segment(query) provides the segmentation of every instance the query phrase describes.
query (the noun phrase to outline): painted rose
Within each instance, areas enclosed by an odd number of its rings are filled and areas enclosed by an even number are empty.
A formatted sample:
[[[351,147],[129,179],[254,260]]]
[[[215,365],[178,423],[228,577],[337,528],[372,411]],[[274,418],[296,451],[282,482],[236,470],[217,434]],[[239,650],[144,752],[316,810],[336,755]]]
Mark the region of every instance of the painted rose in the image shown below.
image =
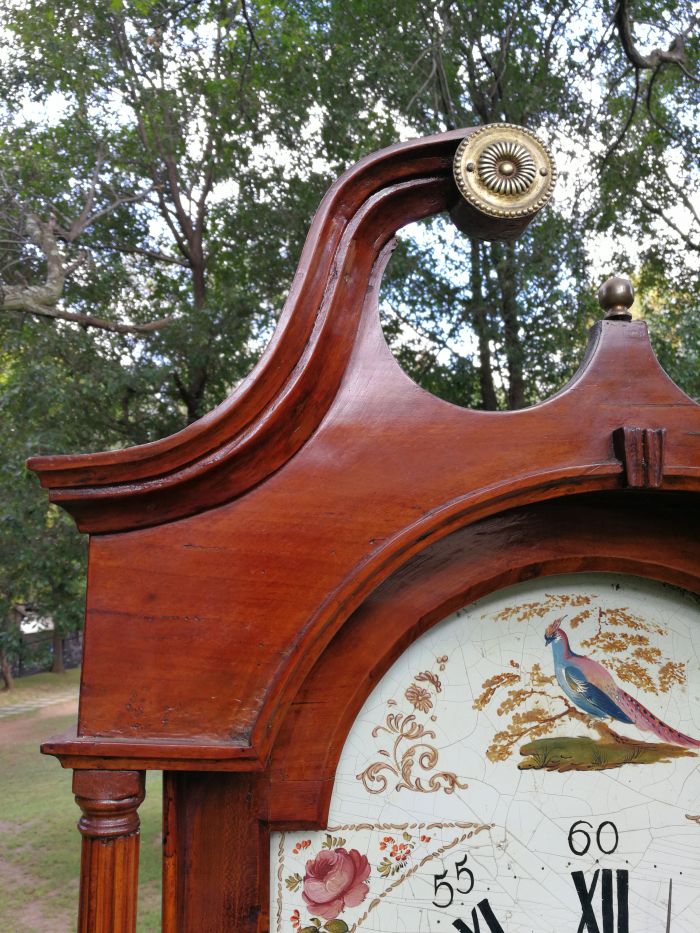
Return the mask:
[[[359,905],[367,895],[369,888],[365,881],[369,877],[371,868],[365,855],[361,855],[355,848],[348,851],[343,847],[330,850],[323,850],[313,859],[307,861],[302,894],[304,901],[312,913],[326,920],[334,920],[345,907],[354,907]]]

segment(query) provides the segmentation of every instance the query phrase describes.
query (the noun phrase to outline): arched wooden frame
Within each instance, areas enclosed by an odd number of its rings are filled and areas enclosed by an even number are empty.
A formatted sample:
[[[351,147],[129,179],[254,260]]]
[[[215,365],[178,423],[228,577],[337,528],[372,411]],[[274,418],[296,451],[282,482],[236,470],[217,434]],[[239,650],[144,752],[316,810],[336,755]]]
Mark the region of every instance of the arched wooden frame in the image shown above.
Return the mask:
[[[540,405],[522,411],[495,413],[467,410],[445,403],[414,385],[390,354],[380,330],[375,293],[365,312],[343,383],[324,423],[274,482],[242,500],[240,510],[208,512],[174,523],[117,535],[99,535],[92,538],[88,602],[86,672],[97,664],[103,681],[91,684],[89,703],[82,704],[78,735],[45,745],[46,752],[60,755],[66,767],[90,767],[95,755],[115,768],[133,767],[137,761],[147,768],[259,770],[265,766],[284,715],[312,665],[347,618],[367,596],[410,557],[459,528],[503,510],[548,498],[624,488],[696,492],[700,489],[700,407],[681,392],[658,366],[642,322],[604,321],[594,327],[582,368],[560,393]],[[277,605],[252,580],[248,585],[266,640],[257,645],[264,650],[245,712],[245,729],[235,725],[227,708],[198,696],[192,710],[209,724],[207,741],[173,740],[160,725],[163,688],[182,694],[178,669],[166,664],[172,627],[141,623],[145,600],[168,599],[170,594],[154,592],[150,579],[162,574],[162,553],[168,554],[168,575],[187,577],[193,564],[221,574],[215,585],[226,588],[232,572],[230,553],[239,546],[231,540],[241,522],[253,546],[236,553],[235,572],[248,574],[265,558],[269,540],[251,522],[276,516],[281,506],[288,507],[295,548],[308,549],[302,566],[307,588]],[[158,670],[147,690],[152,708],[145,741],[142,715],[131,740],[121,721],[113,727],[115,711],[133,689],[119,658],[139,655],[145,646]],[[216,693],[221,697],[238,668],[251,675],[250,658],[236,652],[228,634]],[[123,653],[99,656],[110,644],[106,631],[101,644],[92,633],[121,622],[123,616],[139,621],[138,627],[121,634]],[[332,583],[320,573],[319,538],[324,535],[323,547],[335,555],[335,537],[341,535],[346,567],[331,561]],[[114,623],[94,596],[119,590]],[[429,433],[429,443],[442,445],[426,454],[415,438],[418,424]],[[147,576],[146,591],[134,586],[133,552]],[[392,471],[405,471],[392,499]],[[371,488],[363,510],[353,510]],[[291,564],[288,583],[298,588]],[[197,548],[206,552],[206,564],[196,555]],[[389,413],[383,392],[396,408]],[[347,534],[355,523],[357,540]],[[467,461],[463,477],[459,457]],[[375,384],[365,382],[370,369]]]
[[[393,663],[421,635],[452,612],[498,590],[526,580],[565,573],[602,572],[634,575],[678,586],[700,594],[700,564],[697,553],[700,506],[695,498],[682,494],[644,494],[595,493],[541,501],[502,512],[462,528],[419,552],[405,563],[365,600],[326,648],[303,683],[277,737],[270,761],[270,822],[278,829],[325,827],[336,767],[347,736],[367,696]],[[302,812],[298,802],[308,800],[309,810]]]

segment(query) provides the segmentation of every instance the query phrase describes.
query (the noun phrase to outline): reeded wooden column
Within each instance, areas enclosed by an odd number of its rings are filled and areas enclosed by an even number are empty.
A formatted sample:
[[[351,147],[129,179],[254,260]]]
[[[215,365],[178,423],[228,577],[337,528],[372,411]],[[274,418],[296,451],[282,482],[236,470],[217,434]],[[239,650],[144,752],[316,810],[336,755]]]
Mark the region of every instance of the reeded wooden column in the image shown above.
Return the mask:
[[[82,848],[78,933],[134,933],[136,926],[140,818],[137,811],[145,796],[145,773],[137,771],[115,771],[75,770],[73,778],[73,793],[83,813],[77,825],[83,837]]]

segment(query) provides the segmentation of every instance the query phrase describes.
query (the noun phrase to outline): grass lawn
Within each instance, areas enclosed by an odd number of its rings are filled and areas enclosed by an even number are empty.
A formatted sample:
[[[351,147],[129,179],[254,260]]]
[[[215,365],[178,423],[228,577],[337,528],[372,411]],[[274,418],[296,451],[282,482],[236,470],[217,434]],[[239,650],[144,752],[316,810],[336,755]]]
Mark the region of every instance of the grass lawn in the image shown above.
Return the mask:
[[[20,705],[38,700],[60,696],[73,691],[77,694],[80,677],[80,668],[68,670],[65,674],[57,675],[45,673],[15,679],[12,691],[0,691],[0,709],[7,706]]]
[[[68,691],[72,682],[76,690],[76,699],[0,719],[0,929],[4,933],[70,933],[75,930],[79,880],[80,837],[76,827],[79,811],[71,793],[71,771],[63,770],[55,759],[41,755],[38,750],[41,740],[66,729],[75,722],[77,711],[77,671],[64,675],[39,675],[18,680],[11,705],[28,702],[28,697],[45,696],[52,691],[59,695]],[[146,799],[141,807],[141,842],[138,931],[160,931],[161,841],[161,774],[152,772],[147,775]],[[0,694],[0,702],[7,704],[7,695]]]

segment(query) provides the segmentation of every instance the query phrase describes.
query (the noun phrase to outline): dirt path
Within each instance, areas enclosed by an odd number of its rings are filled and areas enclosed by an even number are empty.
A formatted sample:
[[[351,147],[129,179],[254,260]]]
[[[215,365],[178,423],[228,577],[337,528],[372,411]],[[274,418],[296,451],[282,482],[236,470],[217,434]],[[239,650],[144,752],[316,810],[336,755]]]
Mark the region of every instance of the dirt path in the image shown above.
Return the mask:
[[[32,711],[0,719],[0,885],[0,933],[70,933],[75,930],[78,899],[80,839],[75,826],[79,812],[70,793],[71,773],[62,769],[55,759],[38,754],[39,745],[51,735],[69,730],[77,721],[78,701],[76,695],[66,700],[35,707]],[[162,833],[161,784],[159,775],[149,775],[146,800],[140,809],[142,821],[138,930],[144,933],[160,930],[160,905]]]
[[[0,720],[31,712],[36,709],[51,708],[77,698],[77,690],[70,690],[57,695],[45,697],[38,697],[30,699],[23,703],[0,706]]]
[[[19,741],[26,738],[27,728],[27,715],[31,715],[31,721],[36,722],[42,720],[72,715],[77,717],[78,707],[78,700],[76,696],[69,699],[35,708],[29,714],[8,717],[0,720],[0,747],[4,742]]]
[[[15,909],[8,905],[9,913],[4,922],[11,922],[13,931],[39,933],[70,933],[75,924],[75,912],[63,909],[53,910],[47,913],[46,906],[50,903],[51,893],[42,895],[42,902],[36,901],[26,903]],[[10,891],[22,887],[29,887],[35,882],[32,875],[0,856],[0,890]]]

